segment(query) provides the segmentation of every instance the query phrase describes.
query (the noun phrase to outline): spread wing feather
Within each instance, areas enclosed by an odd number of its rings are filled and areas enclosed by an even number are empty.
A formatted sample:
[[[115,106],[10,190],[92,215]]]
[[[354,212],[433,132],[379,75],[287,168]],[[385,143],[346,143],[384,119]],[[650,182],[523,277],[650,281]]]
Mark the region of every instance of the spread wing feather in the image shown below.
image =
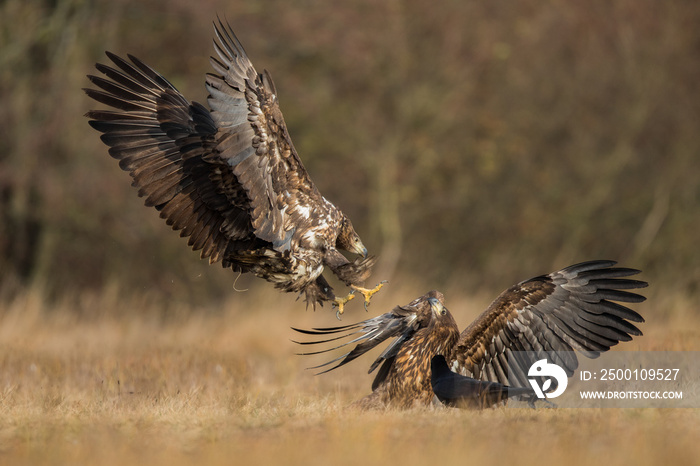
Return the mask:
[[[640,272],[629,268],[614,268],[615,261],[592,261],[571,266],[554,273],[524,281],[506,290],[468,327],[463,331],[452,355],[452,368],[460,373],[477,379],[505,384],[509,382],[507,368],[516,369],[511,375],[511,384],[515,377],[526,387],[526,360],[519,364],[507,364],[522,356],[513,352],[523,351],[556,353],[560,360],[552,361],[562,366],[570,376],[579,364],[573,350],[593,359],[619,342],[631,340],[633,335],[642,335],[641,331],[632,323],[645,321],[639,314],[620,304],[613,302],[636,303],[644,301],[645,297],[625,290],[647,287],[646,282],[624,278]]]
[[[216,74],[207,74],[206,81],[211,111],[196,102],[191,103],[165,78],[132,55],[128,55],[128,60],[107,52],[113,66],[97,64],[96,68],[103,76],[87,76],[97,88],[84,90],[91,97],[113,109],[89,111],[90,125],[102,133],[101,139],[110,147],[109,152],[130,175],[146,205],[155,207],[170,226],[188,239],[188,244],[211,262],[221,261],[224,266],[231,266],[226,256],[238,250],[249,248],[259,240],[269,243],[278,251],[290,250],[292,234],[300,221],[296,202],[319,203],[322,199],[293,148],[277,100],[273,83],[266,71],[262,76],[256,72],[231,28],[220,21],[215,26],[216,39],[214,45],[217,57],[210,60]]]
[[[305,169],[292,144],[278,103],[275,87],[267,70],[261,76],[255,71],[242,46],[230,27],[219,21],[215,28],[216,40],[214,44],[218,59],[212,56],[211,63],[218,75],[208,74],[206,78],[206,87],[210,94],[208,101],[212,111],[212,117],[218,127],[216,156],[226,162],[247,194],[251,209],[251,220],[256,236],[273,244],[276,250],[282,251],[290,248],[291,233],[299,218],[294,206],[287,206],[292,201],[284,194],[293,189],[301,191],[302,202],[320,203],[321,197]],[[285,215],[291,218],[285,222]]]
[[[388,346],[372,364],[368,372],[372,372],[384,361],[392,359],[406,340],[410,339],[421,326],[425,324],[423,316],[418,312],[405,308],[397,306],[392,311],[370,319],[354,324],[345,326],[325,328],[317,328],[312,330],[294,329],[296,331],[307,335],[324,336],[340,333],[345,334],[327,339],[307,342],[294,342],[303,345],[310,345],[321,344],[346,338],[355,337],[337,346],[314,352],[300,353],[302,355],[320,354],[358,343],[353,349],[328,362],[309,369],[317,369],[341,361],[337,364],[321,373],[330,371],[346,364],[369,351],[388,339],[396,337],[394,341]]]
[[[129,61],[107,52],[116,69],[100,63],[95,67],[109,79],[97,76],[88,77],[99,89],[84,89],[90,97],[115,109],[91,111],[86,115],[91,118],[90,125],[102,133],[101,139],[109,146],[109,154],[118,160],[121,168],[129,172],[146,205],[155,207],[170,226],[188,239],[188,244],[213,263],[220,260],[231,238],[221,234],[224,225],[228,225],[229,230],[249,231],[251,226],[232,214],[246,206],[232,206],[225,194],[209,181],[209,173],[222,166],[204,162],[203,158],[211,149],[216,126],[208,111],[198,103],[191,104],[164,78],[133,56],[129,55]]]

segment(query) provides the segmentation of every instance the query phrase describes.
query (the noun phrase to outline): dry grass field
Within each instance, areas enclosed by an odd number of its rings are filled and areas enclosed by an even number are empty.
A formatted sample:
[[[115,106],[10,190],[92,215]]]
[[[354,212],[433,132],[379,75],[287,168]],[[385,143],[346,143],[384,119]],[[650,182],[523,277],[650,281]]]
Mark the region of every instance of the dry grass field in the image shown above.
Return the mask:
[[[347,404],[369,392],[371,377],[366,374],[368,359],[321,377],[303,369],[322,360],[296,356],[290,324],[305,327],[334,325],[335,317],[326,309],[304,312],[301,305],[264,287],[265,293],[236,293],[219,309],[161,309],[146,297],[126,299],[114,291],[48,309],[39,296],[26,293],[0,311],[0,464],[310,464],[444,464],[496,462],[589,464],[604,459],[607,464],[697,464],[700,453],[700,412],[690,409],[591,409],[585,410],[504,408],[482,411],[430,410],[359,412],[345,408]],[[697,350],[700,345],[700,329],[688,327],[680,309],[663,319],[655,319],[656,307],[647,303],[640,309],[647,318],[644,337],[624,346],[628,350]],[[462,325],[484,305],[481,299],[454,299],[448,302]],[[391,305],[398,291],[393,289],[372,305],[372,315]],[[351,322],[366,316],[359,306],[352,306],[344,320]]]

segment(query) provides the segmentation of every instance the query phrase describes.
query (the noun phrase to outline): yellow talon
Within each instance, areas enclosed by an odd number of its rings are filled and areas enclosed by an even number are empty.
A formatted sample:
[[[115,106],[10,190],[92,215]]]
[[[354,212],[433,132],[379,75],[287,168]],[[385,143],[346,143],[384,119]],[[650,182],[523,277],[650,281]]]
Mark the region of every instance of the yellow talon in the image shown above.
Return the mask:
[[[337,320],[341,320],[341,316],[344,312],[344,306],[350,301],[355,298],[355,291],[353,290],[345,297],[336,297],[333,301],[332,306],[339,308],[336,313]]]
[[[389,281],[383,279],[376,287],[372,289],[368,289],[360,287],[353,285],[351,287],[353,291],[358,291],[363,294],[364,298],[365,298],[364,303],[365,310],[368,311],[368,306],[370,302],[371,297],[376,293]]]

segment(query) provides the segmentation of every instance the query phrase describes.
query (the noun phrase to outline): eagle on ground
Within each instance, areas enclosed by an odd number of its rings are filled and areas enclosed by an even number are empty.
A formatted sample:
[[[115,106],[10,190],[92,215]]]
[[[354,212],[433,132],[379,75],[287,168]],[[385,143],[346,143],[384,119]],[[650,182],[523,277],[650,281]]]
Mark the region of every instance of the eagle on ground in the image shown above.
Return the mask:
[[[206,75],[209,108],[188,100],[165,78],[131,54],[128,60],[106,51],[115,67],[98,63],[95,68],[105,76],[87,76],[98,89],[84,89],[89,97],[114,109],[88,111],[91,126],[102,133],[101,139],[109,148],[109,153],[131,177],[146,205],[155,207],[170,226],[188,240],[193,250],[201,250],[201,257],[243,273],[249,272],[270,282],[283,291],[304,293],[307,305],[332,301],[340,313],[356,289],[365,295],[365,307],[374,291],[359,287],[368,277],[377,258],[370,256],[348,217],[337,207],[322,196],[305,169],[292,143],[279,106],[277,93],[269,72],[258,74],[229,25],[214,23],[216,56],[210,59],[214,72]],[[346,298],[336,297],[322,273],[327,266],[342,282],[354,289]],[[363,256],[351,262],[339,250]]]
[[[625,290],[647,287],[647,282],[625,278],[640,273],[634,269],[615,267],[615,261],[591,261],[570,266],[559,271],[524,281],[501,293],[481,315],[461,333],[452,315],[444,305],[444,296],[439,291],[431,291],[406,305],[396,307],[388,313],[351,325],[309,330],[294,329],[305,334],[326,336],[340,334],[321,341],[300,342],[305,345],[330,342],[347,337],[355,338],[336,347],[303,354],[318,354],[357,343],[353,349],[337,358],[312,369],[339,363],[324,372],[335,369],[355,359],[386,340],[394,339],[372,364],[369,373],[379,369],[372,385],[372,393],[355,404],[362,408],[399,407],[405,408],[432,403],[435,398],[448,405],[478,401],[489,405],[522,393],[517,391],[529,386],[527,380],[528,364],[517,360],[524,351],[536,354],[558,354],[562,359],[555,361],[570,377],[579,365],[574,351],[594,359],[621,341],[627,341],[643,333],[631,322],[645,322],[638,313],[618,303],[638,303],[646,300],[643,296]]]

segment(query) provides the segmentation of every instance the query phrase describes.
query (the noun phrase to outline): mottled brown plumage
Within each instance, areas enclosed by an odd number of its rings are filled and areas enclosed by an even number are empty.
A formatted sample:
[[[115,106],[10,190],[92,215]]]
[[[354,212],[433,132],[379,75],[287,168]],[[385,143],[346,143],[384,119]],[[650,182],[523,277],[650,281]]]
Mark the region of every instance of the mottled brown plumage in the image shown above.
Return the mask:
[[[431,387],[430,366],[432,357],[436,355],[449,355],[459,336],[458,326],[450,313],[443,305],[444,298],[440,292],[432,291],[424,296],[408,304],[403,310],[416,315],[417,328],[410,338],[396,348],[395,354],[387,354],[380,357],[374,364],[379,360],[383,361],[372,386],[373,392],[368,396],[360,400],[357,405],[363,408],[375,408],[391,404],[396,407],[407,408],[416,405],[424,405],[430,403],[434,395]]]
[[[130,175],[146,205],[155,207],[170,226],[188,240],[189,245],[212,263],[218,262],[236,271],[253,273],[285,291],[305,293],[307,303],[316,304],[335,299],[331,288],[321,274],[327,266],[348,286],[357,286],[367,278],[376,259],[370,257],[348,218],[321,195],[306,171],[293,145],[280,110],[276,90],[268,71],[257,73],[230,27],[219,22],[215,26],[215,57],[210,58],[214,72],[206,76],[209,109],[198,103],[189,101],[162,76],[133,56],[126,60],[107,52],[115,67],[97,64],[96,68],[106,77],[87,76],[98,89],[84,89],[90,97],[114,109],[89,111],[90,125],[102,133],[101,140],[110,147],[109,152]],[[339,250],[344,250],[364,256],[350,262]]]
[[[365,408],[378,407],[390,404],[401,407],[409,407],[415,404],[426,404],[433,398],[430,376],[430,366],[432,357],[438,354],[448,356],[459,338],[459,330],[451,314],[443,305],[444,297],[439,291],[431,291],[406,305],[395,307],[391,312],[353,325],[322,329],[306,330],[294,329],[302,333],[314,335],[326,335],[351,331],[351,335],[361,333],[365,334],[352,342],[360,341],[354,349],[334,360],[313,368],[319,368],[340,361],[337,365],[323,372],[328,372],[353,360],[387,339],[395,337],[395,341],[384,350],[371,366],[370,373],[381,365],[372,385],[372,394],[359,401],[358,405]],[[327,340],[311,342],[300,342],[300,344],[311,344],[324,343],[348,336],[343,336]],[[323,353],[330,350],[322,350],[311,354]]]
[[[370,408],[392,406],[401,408],[431,403],[436,392],[431,388],[431,362],[436,355],[443,355],[454,373],[474,380],[528,388],[527,364],[518,362],[512,352],[527,351],[536,355],[556,353],[561,359],[555,361],[571,376],[579,364],[574,351],[593,359],[621,341],[627,341],[642,333],[632,322],[644,322],[639,314],[615,302],[636,303],[644,301],[644,296],[622,290],[647,287],[647,282],[623,278],[639,273],[638,269],[614,268],[614,261],[592,261],[571,266],[556,272],[519,283],[504,292],[470,325],[460,334],[453,318],[444,306],[442,293],[432,291],[404,306],[398,306],[390,312],[356,324],[326,329],[297,330],[310,335],[341,335],[324,341],[301,342],[308,345],[327,342],[360,334],[351,341],[332,348],[307,354],[319,354],[344,346],[358,343],[351,351],[320,367],[339,361],[331,370],[348,363],[388,339],[396,338],[370,367],[370,372],[382,364],[372,386],[372,393],[358,402],[359,407]],[[446,391],[438,398],[444,402],[453,402],[460,397],[444,387],[458,387],[465,390],[464,398],[475,396],[485,389],[503,394],[504,387],[482,386],[457,378],[446,380],[443,374],[441,379],[432,378],[433,386],[437,383]]]

